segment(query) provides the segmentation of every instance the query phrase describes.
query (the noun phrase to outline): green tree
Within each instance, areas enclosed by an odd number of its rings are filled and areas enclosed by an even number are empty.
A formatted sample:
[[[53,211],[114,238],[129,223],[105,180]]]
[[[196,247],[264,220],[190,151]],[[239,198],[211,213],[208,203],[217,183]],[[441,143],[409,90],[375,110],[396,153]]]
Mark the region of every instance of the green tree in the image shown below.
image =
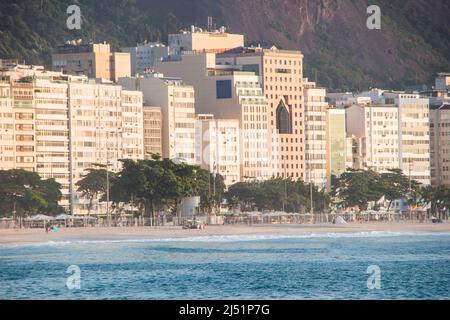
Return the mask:
[[[0,215],[4,216],[8,216],[12,214],[17,217],[25,217],[36,213],[51,214],[59,214],[62,210],[58,203],[62,196],[60,191],[61,185],[53,179],[46,180],[42,180],[38,173],[15,169],[14,170],[0,171]]]
[[[224,196],[225,184],[223,176],[219,174],[215,175],[207,170],[203,169],[198,169],[196,174],[197,178],[196,182],[195,193],[200,196],[200,208],[203,212],[207,212],[211,213],[214,208],[221,204]]]
[[[86,170],[88,173],[84,175],[82,179],[81,179],[76,183],[77,191],[81,193],[83,197],[89,198],[88,216],[92,209],[94,199],[99,198],[106,193],[107,187],[107,170],[102,168],[98,169],[90,168]],[[113,172],[109,172],[110,176],[114,176]],[[101,165],[95,165],[101,167]]]
[[[189,196],[195,194],[196,184],[196,173],[197,168],[183,163],[177,163],[168,159],[161,159],[159,155],[153,155],[151,160],[123,160],[123,167],[117,178],[113,180],[112,194],[112,200],[117,203],[123,202],[128,203],[132,202],[138,205],[146,216],[154,217],[156,211],[160,210],[166,207],[176,206],[176,199],[180,197]]]
[[[243,182],[237,183],[229,187],[226,197],[231,206],[240,205],[242,211],[255,210],[253,209],[264,210],[281,210],[283,209],[287,212],[299,212],[307,210],[311,210],[311,204],[310,197],[311,187],[300,180],[296,181],[289,179],[274,178],[260,182]],[[312,186],[313,204],[315,209],[321,211],[325,210],[330,202],[328,194],[324,191],[319,191],[317,187]]]
[[[388,209],[389,210],[393,201],[397,199],[404,199],[408,197],[410,193],[410,184],[412,190],[417,190],[419,185],[417,181],[412,180],[410,181],[408,177],[404,175],[401,169],[388,169],[388,172],[380,174],[379,181],[379,186],[380,190],[389,202]]]
[[[338,179],[337,196],[342,199],[347,206],[358,206],[359,210],[366,210],[369,202],[379,200],[383,195],[382,188],[380,184],[380,176],[375,172],[371,170],[358,170],[350,169],[343,173]]]

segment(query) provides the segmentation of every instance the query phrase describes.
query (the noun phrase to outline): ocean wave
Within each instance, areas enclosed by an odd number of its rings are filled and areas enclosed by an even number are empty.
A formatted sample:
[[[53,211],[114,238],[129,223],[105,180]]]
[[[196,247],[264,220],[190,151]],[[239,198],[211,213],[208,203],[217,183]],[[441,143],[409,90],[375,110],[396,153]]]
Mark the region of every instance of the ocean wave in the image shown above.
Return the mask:
[[[370,238],[393,237],[412,236],[416,237],[431,236],[450,236],[450,232],[402,232],[380,231],[368,231],[366,232],[315,233],[276,235],[278,234],[253,234],[231,235],[190,236],[186,237],[158,238],[139,238],[103,239],[81,239],[28,243],[0,244],[0,248],[5,247],[61,246],[98,244],[133,243],[139,243],[190,242],[209,243],[213,242],[218,243],[262,241],[274,240],[293,239],[328,238]]]

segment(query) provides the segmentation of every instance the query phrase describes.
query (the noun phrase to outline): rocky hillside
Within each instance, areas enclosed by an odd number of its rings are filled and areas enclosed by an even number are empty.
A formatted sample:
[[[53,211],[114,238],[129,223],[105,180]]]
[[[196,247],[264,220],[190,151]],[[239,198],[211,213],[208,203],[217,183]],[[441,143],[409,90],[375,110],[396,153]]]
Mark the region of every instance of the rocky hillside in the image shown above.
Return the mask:
[[[68,39],[79,37],[111,42],[116,48],[145,40],[157,40],[166,41],[167,35],[191,24],[206,25],[207,15],[212,15],[217,26],[224,25],[232,32],[245,34],[248,43],[276,44],[284,49],[301,49],[305,55],[305,75],[331,89],[362,89],[372,86],[401,88],[406,85],[431,83],[436,72],[450,70],[450,0],[373,0],[213,0],[119,0],[115,1],[99,0],[23,0],[0,3],[0,57],[14,57],[34,63],[49,63],[52,47]],[[83,18],[81,31],[70,31],[65,27],[67,6],[74,3],[80,4]],[[366,9],[369,4],[380,5],[382,16],[381,30],[370,30],[366,28]]]

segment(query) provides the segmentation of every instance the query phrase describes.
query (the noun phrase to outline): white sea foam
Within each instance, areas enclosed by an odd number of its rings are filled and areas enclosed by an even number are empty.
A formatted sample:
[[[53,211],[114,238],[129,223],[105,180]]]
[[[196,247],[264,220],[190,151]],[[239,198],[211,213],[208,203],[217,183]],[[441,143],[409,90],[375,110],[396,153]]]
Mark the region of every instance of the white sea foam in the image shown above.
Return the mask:
[[[131,243],[167,243],[180,242],[219,243],[244,242],[274,240],[290,239],[333,238],[372,238],[395,237],[405,237],[442,236],[450,236],[450,232],[401,232],[379,231],[372,231],[368,232],[353,232],[331,233],[312,233],[292,235],[262,234],[223,235],[199,236],[164,238],[145,238],[97,239],[79,239],[43,242],[23,244],[0,244],[0,247],[47,246],[60,246],[81,245],[98,244]]]

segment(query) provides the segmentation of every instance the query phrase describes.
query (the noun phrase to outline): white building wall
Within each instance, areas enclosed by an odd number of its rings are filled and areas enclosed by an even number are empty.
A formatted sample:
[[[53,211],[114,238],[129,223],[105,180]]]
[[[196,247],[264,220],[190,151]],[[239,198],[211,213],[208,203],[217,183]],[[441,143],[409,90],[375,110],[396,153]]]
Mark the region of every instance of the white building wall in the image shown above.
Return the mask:
[[[305,78],[304,83],[305,120],[305,182],[312,182],[320,188],[325,188],[327,183],[326,154],[326,120],[328,104],[325,100],[326,94],[326,90],[322,88],[317,88],[315,82],[309,82]]]

